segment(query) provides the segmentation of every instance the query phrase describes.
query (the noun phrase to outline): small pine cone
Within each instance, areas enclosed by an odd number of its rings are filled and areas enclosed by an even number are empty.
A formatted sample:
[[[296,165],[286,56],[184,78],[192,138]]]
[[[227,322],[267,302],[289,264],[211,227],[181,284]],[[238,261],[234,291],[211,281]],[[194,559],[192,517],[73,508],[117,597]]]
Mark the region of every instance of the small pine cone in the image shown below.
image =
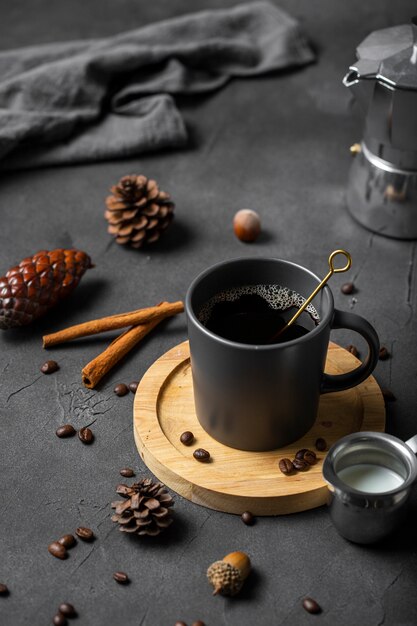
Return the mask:
[[[237,594],[242,587],[244,581],[242,578],[240,570],[229,563],[222,560],[213,563],[207,570],[207,578],[214,588],[214,594],[220,593],[223,595],[228,595],[232,596]]]
[[[69,250],[57,249],[50,251],[44,250],[22,260],[19,265],[12,268],[0,279],[0,329],[6,329],[26,325],[43,315],[62,299],[67,297],[75,288],[86,270],[93,267],[89,256],[84,252],[75,249]]]
[[[121,484],[116,488],[117,493],[127,499],[114,502],[111,505],[115,512],[111,519],[119,524],[119,530],[123,532],[132,533],[139,535],[157,536],[172,523],[170,507],[175,503],[162,483],[153,483],[151,479],[143,479],[138,482],[131,485]]]
[[[134,248],[139,248],[146,244],[154,243],[159,239],[161,234],[169,225],[173,218],[174,204],[166,192],[160,191],[156,182],[142,175],[129,175],[121,178],[117,185],[110,188],[113,195],[107,197],[106,201],[107,209],[104,214],[109,224],[108,232],[116,238],[118,244],[128,244]]]

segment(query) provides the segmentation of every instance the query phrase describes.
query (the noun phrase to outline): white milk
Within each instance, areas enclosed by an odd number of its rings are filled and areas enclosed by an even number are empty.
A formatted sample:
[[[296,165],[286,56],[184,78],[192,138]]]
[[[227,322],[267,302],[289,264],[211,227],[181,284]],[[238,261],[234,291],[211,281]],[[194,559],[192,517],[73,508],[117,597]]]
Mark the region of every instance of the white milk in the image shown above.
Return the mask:
[[[401,485],[405,481],[402,477],[394,471],[389,468],[380,465],[368,464],[355,464],[339,471],[338,475],[341,480],[348,485],[360,491],[370,493],[382,493],[393,490]]]

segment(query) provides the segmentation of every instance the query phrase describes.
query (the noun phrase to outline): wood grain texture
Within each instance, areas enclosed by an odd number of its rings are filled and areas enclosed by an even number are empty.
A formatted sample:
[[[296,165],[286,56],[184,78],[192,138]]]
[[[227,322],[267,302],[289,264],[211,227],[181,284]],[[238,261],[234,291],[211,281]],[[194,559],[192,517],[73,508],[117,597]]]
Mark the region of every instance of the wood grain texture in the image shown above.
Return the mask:
[[[146,372],[139,385],[134,402],[134,436],[140,454],[148,468],[169,487],[192,502],[217,510],[239,514],[246,510],[258,515],[277,515],[297,512],[320,506],[327,501],[327,488],[322,476],[322,464],[326,453],[317,452],[318,462],[307,471],[288,476],[283,475],[278,468],[279,459],[285,457],[293,458],[298,448],[314,448],[317,437],[324,437],[329,446],[344,435],[360,430],[383,431],[385,426],[385,406],[380,388],[372,376],[356,388],[321,396],[318,416],[314,425],[305,436],[289,446],[268,452],[248,452],[230,448],[216,441],[202,429],[195,415],[188,341],[187,340],[165,353]],[[330,343],[326,364],[326,373],[338,374],[352,369],[360,363],[353,355],[334,343]],[[200,463],[193,458],[193,451],[199,447],[209,450],[212,458],[210,463]],[[180,434],[188,429],[195,434],[195,444],[187,448],[180,441]]]

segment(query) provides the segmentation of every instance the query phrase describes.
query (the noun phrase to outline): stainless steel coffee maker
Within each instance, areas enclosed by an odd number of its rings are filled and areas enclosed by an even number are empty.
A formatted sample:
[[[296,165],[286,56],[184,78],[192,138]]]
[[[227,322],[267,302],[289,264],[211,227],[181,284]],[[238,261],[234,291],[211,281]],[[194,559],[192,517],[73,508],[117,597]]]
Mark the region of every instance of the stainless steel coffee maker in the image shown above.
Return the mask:
[[[351,66],[342,83],[351,90],[366,115],[365,129],[363,141],[351,147],[351,152],[355,157],[351,167],[347,196],[347,204],[351,213],[362,225],[382,235],[404,239],[417,239],[417,17],[413,17],[410,25],[401,25],[372,32],[357,48],[357,62]]]

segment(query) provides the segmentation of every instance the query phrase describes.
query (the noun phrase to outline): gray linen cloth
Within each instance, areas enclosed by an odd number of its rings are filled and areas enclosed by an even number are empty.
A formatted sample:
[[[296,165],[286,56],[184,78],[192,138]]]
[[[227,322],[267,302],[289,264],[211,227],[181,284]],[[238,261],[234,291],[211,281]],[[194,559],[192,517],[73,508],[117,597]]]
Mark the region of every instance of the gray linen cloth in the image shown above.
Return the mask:
[[[315,58],[297,22],[280,9],[265,1],[236,6],[230,9],[209,10],[159,22],[108,38],[41,45],[0,52],[0,168],[17,169],[44,165],[83,162],[125,157],[169,147],[181,147],[187,143],[186,126],[172,96],[178,94],[198,94],[218,89],[234,77],[248,77],[310,62]]]

